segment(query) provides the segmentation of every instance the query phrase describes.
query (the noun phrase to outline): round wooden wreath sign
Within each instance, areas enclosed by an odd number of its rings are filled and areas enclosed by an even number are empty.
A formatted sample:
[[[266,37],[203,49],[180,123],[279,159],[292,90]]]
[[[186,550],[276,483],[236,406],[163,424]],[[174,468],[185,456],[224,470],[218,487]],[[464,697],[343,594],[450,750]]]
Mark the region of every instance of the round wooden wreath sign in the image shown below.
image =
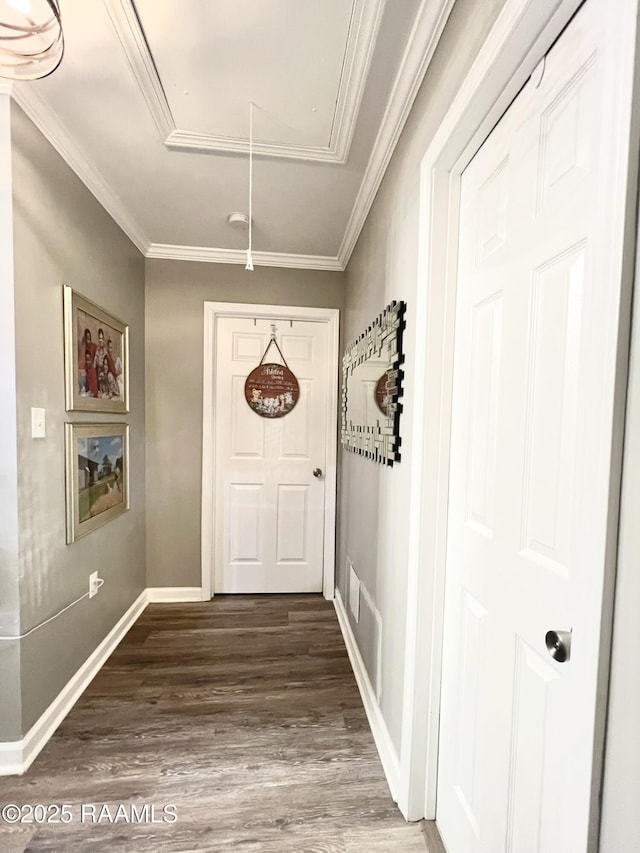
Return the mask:
[[[300,391],[298,382],[295,376],[286,365],[274,363],[264,363],[255,368],[248,376],[245,383],[245,397],[250,407],[260,416],[270,418],[282,417],[290,412],[295,406],[299,398]]]

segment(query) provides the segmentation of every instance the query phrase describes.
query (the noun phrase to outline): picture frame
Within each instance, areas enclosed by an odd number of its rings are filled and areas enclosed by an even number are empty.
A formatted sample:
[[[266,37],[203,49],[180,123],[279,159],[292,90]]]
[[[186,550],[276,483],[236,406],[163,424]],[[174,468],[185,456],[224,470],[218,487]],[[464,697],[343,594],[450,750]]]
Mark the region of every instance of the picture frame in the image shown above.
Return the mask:
[[[129,413],[129,327],[124,323],[65,284],[63,290],[64,318],[65,396],[66,411],[78,411],[108,413]]]
[[[67,545],[111,521],[129,509],[129,426],[125,423],[106,423],[65,423],[66,514]]]

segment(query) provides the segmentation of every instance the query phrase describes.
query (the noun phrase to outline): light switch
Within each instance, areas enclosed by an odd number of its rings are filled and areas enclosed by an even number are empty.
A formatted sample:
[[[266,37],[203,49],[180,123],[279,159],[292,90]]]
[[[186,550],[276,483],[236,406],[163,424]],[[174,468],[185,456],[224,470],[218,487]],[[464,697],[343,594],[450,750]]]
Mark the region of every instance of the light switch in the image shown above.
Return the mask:
[[[31,408],[32,438],[45,438],[45,408]]]

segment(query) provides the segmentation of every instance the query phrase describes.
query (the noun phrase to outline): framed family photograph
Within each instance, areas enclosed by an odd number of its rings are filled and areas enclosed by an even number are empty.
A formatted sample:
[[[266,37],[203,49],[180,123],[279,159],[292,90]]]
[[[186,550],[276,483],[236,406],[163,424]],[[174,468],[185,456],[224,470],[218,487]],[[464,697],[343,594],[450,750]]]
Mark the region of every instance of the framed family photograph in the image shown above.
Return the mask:
[[[123,413],[129,412],[128,365],[128,326],[73,290],[66,284],[63,289],[64,307],[65,371],[66,411],[81,411]]]
[[[66,499],[67,543],[71,543],[129,510],[129,475],[128,425],[124,423],[98,423],[89,424],[65,423],[66,454]]]

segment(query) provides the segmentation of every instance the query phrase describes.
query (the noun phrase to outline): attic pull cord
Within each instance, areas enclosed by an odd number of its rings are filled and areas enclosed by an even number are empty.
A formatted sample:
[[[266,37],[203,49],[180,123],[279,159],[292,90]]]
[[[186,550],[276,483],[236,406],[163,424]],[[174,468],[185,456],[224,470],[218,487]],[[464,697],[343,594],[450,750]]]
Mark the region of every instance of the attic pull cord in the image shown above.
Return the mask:
[[[249,243],[247,251],[247,260],[245,269],[250,271],[254,270],[252,255],[252,218],[253,174],[253,113],[254,103],[250,101],[249,108],[249,224],[248,228],[249,232]]]

